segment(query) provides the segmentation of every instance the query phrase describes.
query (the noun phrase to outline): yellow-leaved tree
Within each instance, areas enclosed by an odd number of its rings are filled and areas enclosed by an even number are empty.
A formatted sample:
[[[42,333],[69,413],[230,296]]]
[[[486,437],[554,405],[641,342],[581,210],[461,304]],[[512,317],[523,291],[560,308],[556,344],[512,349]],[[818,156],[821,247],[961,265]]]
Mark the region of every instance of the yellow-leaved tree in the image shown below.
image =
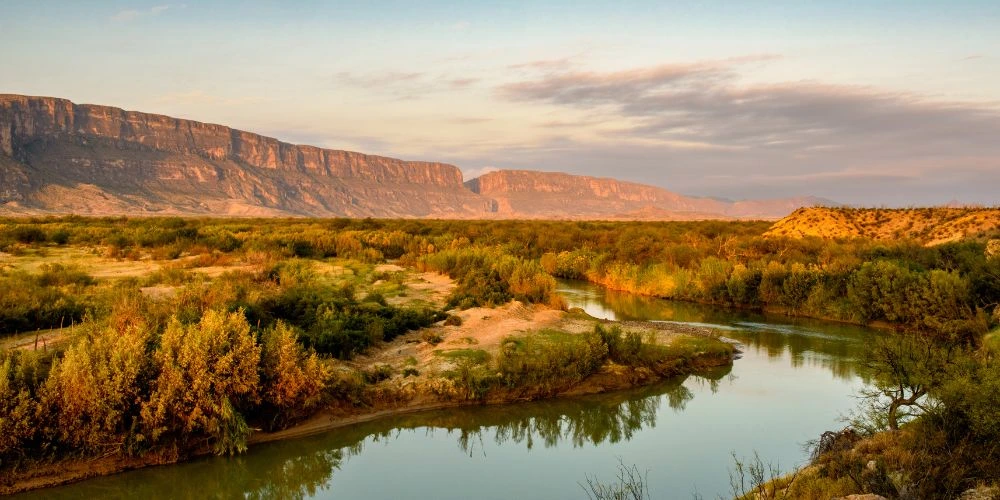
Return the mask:
[[[143,406],[141,414],[144,425],[153,441],[158,442],[172,438],[187,444],[203,437],[218,454],[244,452],[251,430],[237,408],[255,403],[258,397],[258,365],[261,353],[242,311],[228,313],[211,309],[205,313],[198,323],[186,325],[175,318],[170,321],[161,339],[161,344],[154,358],[159,372],[149,399]]]
[[[126,440],[136,437],[132,433],[142,396],[141,392],[147,385],[151,367],[150,358],[147,352],[151,332],[140,322],[117,327],[113,324],[106,327],[96,327],[68,349],[62,359],[55,362],[42,390],[40,407],[48,416],[49,425],[47,432],[57,441],[86,452],[121,452],[127,444]]]
[[[309,413],[320,401],[329,373],[315,354],[307,352],[296,340],[295,330],[280,321],[274,328],[270,328],[263,332],[261,340],[262,346],[261,375],[262,401],[266,413],[271,413],[268,425],[272,429],[281,427],[291,421]]]

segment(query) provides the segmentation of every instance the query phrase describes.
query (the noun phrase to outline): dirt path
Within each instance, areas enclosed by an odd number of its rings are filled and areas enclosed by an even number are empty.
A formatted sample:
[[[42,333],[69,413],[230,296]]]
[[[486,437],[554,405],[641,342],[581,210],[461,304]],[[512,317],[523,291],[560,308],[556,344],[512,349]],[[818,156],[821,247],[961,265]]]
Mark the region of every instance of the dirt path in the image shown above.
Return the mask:
[[[45,350],[58,346],[67,341],[78,327],[65,327],[67,328],[43,330],[7,337],[0,341],[0,349],[39,350]]]

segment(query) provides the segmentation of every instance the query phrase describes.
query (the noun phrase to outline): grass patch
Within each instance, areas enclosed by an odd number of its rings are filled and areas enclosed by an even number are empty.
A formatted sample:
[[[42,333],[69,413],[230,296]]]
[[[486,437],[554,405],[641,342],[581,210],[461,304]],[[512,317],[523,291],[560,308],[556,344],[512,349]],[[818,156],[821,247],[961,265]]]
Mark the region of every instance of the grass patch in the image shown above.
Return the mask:
[[[488,362],[491,357],[487,351],[480,349],[453,349],[455,350],[439,351],[435,351],[434,354],[445,359],[456,362],[468,361],[474,364],[484,364]]]
[[[995,353],[1000,354],[1000,328],[997,328],[990,333],[984,336],[983,343],[984,348]]]
[[[500,374],[500,382],[509,388],[528,387],[535,387],[545,391],[552,391],[561,386],[579,381],[598,370],[608,356],[608,348],[595,333],[575,334],[553,329],[546,329],[515,337],[509,337],[502,342],[500,354],[497,358],[496,372]]]
[[[696,336],[686,336],[666,345],[656,345],[648,346],[656,351],[665,358],[690,360],[696,357],[705,356],[728,356],[733,354],[734,350],[733,346],[713,338]]]

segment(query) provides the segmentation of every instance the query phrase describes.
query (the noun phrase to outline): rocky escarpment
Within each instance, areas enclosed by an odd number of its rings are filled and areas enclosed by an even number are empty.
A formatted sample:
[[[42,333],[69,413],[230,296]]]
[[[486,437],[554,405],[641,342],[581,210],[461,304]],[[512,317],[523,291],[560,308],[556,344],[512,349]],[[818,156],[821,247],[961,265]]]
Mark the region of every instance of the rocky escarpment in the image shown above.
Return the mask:
[[[76,104],[64,99],[0,94],[0,215],[67,213],[91,215],[126,214],[236,215],[257,216],[503,218],[648,219],[660,220],[739,217],[778,218],[801,206],[817,204],[814,199],[802,199],[732,202],[683,196],[657,187],[615,180],[557,173],[509,170],[490,173],[465,183],[457,166],[434,162],[406,161],[386,157],[286,143],[275,139],[223,126],[97,105]]]
[[[0,176],[0,203],[6,202],[9,209],[85,213],[204,213],[278,215],[353,216],[474,216],[489,211],[492,202],[464,188],[460,169],[444,163],[407,161],[359,153],[288,144],[275,139],[223,126],[96,105],[78,105],[63,99],[0,94]]]
[[[733,202],[708,198],[687,197],[658,187],[606,178],[572,175],[562,173],[519,170],[502,170],[488,173],[464,183],[470,190],[496,200],[498,212],[503,215],[529,217],[546,214],[551,217],[579,218],[598,217],[638,219],[690,219],[727,217],[738,218],[779,218],[800,207],[828,203],[816,198],[803,198]]]

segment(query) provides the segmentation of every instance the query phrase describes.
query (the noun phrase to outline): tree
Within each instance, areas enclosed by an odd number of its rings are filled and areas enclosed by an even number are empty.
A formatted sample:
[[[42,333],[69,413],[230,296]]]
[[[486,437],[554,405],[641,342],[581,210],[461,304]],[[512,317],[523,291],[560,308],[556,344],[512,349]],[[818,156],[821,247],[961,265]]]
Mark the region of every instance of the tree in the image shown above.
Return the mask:
[[[148,385],[150,366],[148,347],[150,333],[143,322],[118,328],[113,325],[103,328],[97,328],[67,350],[63,359],[54,364],[41,395],[41,407],[52,416],[55,438],[78,449],[93,452],[120,451],[126,444],[125,437],[133,426],[144,390]]]
[[[897,430],[901,424],[930,410],[934,403],[928,400],[929,393],[948,380],[950,371],[955,361],[952,349],[939,347],[925,337],[915,336],[893,335],[878,339],[864,357],[863,364],[873,377],[872,385],[861,391],[866,422],[857,422],[861,428],[871,431],[884,430]]]
[[[296,332],[282,321],[275,326],[263,332],[261,336],[262,351],[261,362],[261,372],[262,402],[272,410],[273,415],[269,427],[277,427],[313,408],[319,403],[328,373],[314,353],[306,352],[296,340]]]
[[[258,366],[262,349],[256,344],[242,310],[232,313],[209,310],[196,325],[184,325],[174,317],[167,327],[155,357],[159,370],[150,399],[142,409],[142,419],[154,442],[169,434],[178,437],[205,437],[219,454],[245,451],[250,429],[238,411],[242,403],[250,403],[256,399],[259,379]]]

